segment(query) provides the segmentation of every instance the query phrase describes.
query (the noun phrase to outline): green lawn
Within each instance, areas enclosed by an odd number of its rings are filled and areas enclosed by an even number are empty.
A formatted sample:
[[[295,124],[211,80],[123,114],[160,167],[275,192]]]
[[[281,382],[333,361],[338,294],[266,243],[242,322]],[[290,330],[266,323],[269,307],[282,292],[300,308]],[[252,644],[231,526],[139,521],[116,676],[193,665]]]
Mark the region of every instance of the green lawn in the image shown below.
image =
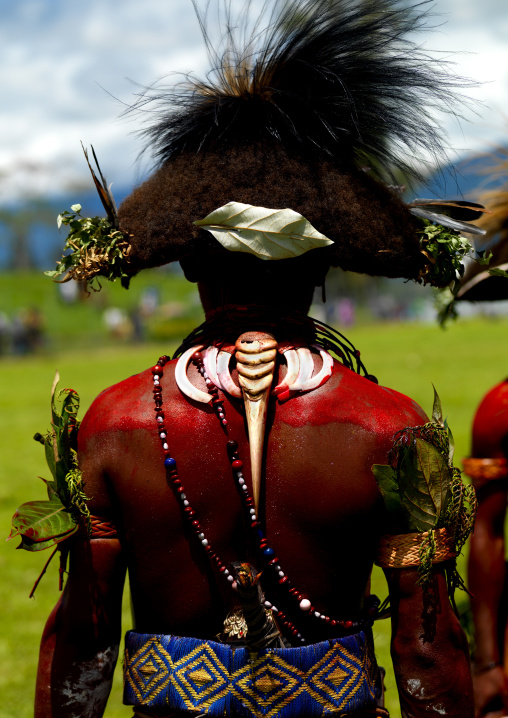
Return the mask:
[[[377,375],[380,382],[408,394],[430,411],[433,397],[431,382],[435,383],[456,439],[458,459],[468,453],[470,424],[475,408],[483,394],[508,373],[508,321],[475,321],[458,323],[444,331],[432,325],[386,325],[358,327],[346,332],[358,348],[369,371]],[[138,346],[102,347],[100,340],[89,350],[50,352],[38,357],[9,358],[0,360],[1,387],[0,400],[0,523],[6,536],[12,514],[21,502],[43,497],[43,487],[36,477],[46,471],[41,446],[31,439],[34,433],[47,429],[50,387],[57,367],[61,376],[61,386],[72,386],[80,392],[84,410],[103,388],[152,364],[160,353],[168,353],[176,346],[166,343]],[[43,580],[33,601],[27,597],[46,556],[16,552],[13,543],[2,543],[0,553],[1,580],[0,585],[0,691],[0,718],[28,718],[31,714],[39,637],[46,617],[57,598],[56,562]],[[375,626],[376,644],[381,663],[388,667],[389,626],[385,622]],[[120,670],[106,716],[112,718],[131,715],[131,710],[121,706]],[[399,716],[393,678],[389,669],[387,680],[387,700],[393,716]],[[383,578],[376,571],[374,589],[384,596]],[[124,627],[128,628],[128,602],[126,598]]]
[[[181,272],[164,268],[145,271],[132,278],[129,290],[125,290],[118,282],[112,283],[104,282],[100,292],[92,292],[69,304],[62,299],[59,284],[51,281],[41,272],[20,272],[0,273],[0,312],[5,313],[11,321],[21,312],[36,309],[42,315],[45,335],[45,343],[42,351],[48,354],[93,346],[118,345],[118,341],[112,337],[104,319],[107,309],[115,308],[122,311],[127,318],[126,327],[121,329],[123,341],[128,342],[132,315],[139,307],[141,298],[151,290],[156,294],[159,304],[158,312],[144,319],[144,330],[147,339],[152,341],[181,339],[195,326],[204,320],[195,285],[186,281]]]

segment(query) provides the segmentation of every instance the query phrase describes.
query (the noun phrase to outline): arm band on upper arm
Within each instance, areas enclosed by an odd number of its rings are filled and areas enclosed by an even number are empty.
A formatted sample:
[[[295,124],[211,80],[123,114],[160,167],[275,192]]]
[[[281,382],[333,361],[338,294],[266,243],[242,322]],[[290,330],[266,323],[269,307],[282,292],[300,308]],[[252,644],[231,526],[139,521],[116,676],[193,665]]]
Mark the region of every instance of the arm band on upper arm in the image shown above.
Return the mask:
[[[472,457],[463,459],[462,463],[465,474],[471,478],[474,487],[477,488],[487,481],[504,479],[508,478],[508,460],[504,458],[475,458]]]
[[[92,515],[91,517],[91,530],[90,539],[105,538],[111,539],[118,538],[117,530],[115,524]]]
[[[386,568],[402,568],[418,566],[421,564],[420,551],[422,544],[429,538],[429,532],[394,535],[385,535],[380,538],[375,559],[376,565]],[[434,531],[436,550],[431,563],[437,563],[456,557],[456,552],[453,547],[453,539],[444,527]]]

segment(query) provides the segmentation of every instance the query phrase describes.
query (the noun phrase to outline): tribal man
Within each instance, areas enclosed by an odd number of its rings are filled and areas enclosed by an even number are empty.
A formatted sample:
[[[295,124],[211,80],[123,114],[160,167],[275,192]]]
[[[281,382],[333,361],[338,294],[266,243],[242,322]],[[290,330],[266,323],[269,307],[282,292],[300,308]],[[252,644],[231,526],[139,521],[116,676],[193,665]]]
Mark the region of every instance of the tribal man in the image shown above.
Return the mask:
[[[148,91],[138,102],[158,104],[161,116],[145,131],[159,168],[116,212],[104,182],[97,181],[113,231],[121,234],[126,249],[117,263],[105,252],[75,249],[71,276],[91,279],[98,274],[121,276],[178,260],[188,280],[197,283],[207,320],[186,339],[172,360],[162,355],[151,368],[102,392],[78,428],[78,457],[92,519],[91,536],[80,530],[71,541],[69,576],[61,599],[49,619],[42,639],[36,701],[37,717],[103,716],[119,648],[121,597],[128,569],[134,628],[126,637],[124,700],[138,716],[230,715],[278,717],[386,715],[372,641],[372,621],[382,612],[368,585],[375,558],[385,568],[391,600],[393,660],[403,716],[473,716],[468,647],[448,597],[458,580],[453,561],[471,525],[460,477],[449,461],[450,447],[437,399],[432,421],[408,398],[379,384],[363,365],[359,352],[344,337],[307,316],[315,287],[323,286],[330,265],[380,276],[403,277],[442,286],[450,281],[450,266],[427,245],[430,210],[407,205],[381,181],[386,170],[417,174],[403,156],[419,150],[441,152],[439,131],[426,114],[429,104],[448,106],[454,79],[405,36],[422,23],[421,11],[403,9],[396,0],[353,3],[343,0],[275,0],[271,17],[239,46],[231,17],[227,23],[223,53],[210,48],[214,72],[204,81],[190,80],[166,90]],[[456,224],[474,210],[443,205],[437,232],[444,231],[451,213]]]

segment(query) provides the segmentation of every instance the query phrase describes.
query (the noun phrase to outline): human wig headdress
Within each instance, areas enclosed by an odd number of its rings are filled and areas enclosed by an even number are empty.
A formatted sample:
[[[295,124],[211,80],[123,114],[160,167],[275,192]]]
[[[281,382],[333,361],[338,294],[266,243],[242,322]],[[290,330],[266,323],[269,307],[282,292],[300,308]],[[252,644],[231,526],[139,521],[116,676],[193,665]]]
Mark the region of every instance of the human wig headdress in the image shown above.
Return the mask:
[[[187,76],[169,87],[158,84],[143,90],[130,111],[138,111],[148,123],[142,132],[156,165],[156,173],[128,197],[118,211],[121,229],[132,237],[130,261],[135,269],[162,264],[204,251],[224,251],[208,232],[193,224],[230,201],[267,208],[292,208],[333,242],[319,251],[331,265],[371,274],[419,278],[423,262],[414,218],[396,194],[382,183],[390,177],[418,178],[425,160],[444,158],[443,135],[433,112],[438,109],[452,112],[462,80],[451,74],[449,65],[431,58],[409,35],[425,26],[428,1],[408,8],[399,0],[275,0],[261,4],[252,0],[236,3],[236,15],[231,0],[214,3],[222,30],[221,43],[215,43],[210,33],[211,3],[201,11],[193,0],[212,67],[205,80]]]

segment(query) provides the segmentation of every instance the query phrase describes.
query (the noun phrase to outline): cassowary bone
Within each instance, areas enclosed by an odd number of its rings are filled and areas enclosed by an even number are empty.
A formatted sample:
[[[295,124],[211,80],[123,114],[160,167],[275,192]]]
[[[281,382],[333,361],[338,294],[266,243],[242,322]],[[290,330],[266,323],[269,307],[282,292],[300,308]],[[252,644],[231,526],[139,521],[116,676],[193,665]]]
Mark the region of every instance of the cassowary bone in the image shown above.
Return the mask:
[[[261,480],[263,451],[267,408],[271,387],[273,380],[278,344],[274,337],[268,333],[258,332],[248,332],[241,335],[235,343],[238,377],[239,383],[242,390],[245,408],[249,439],[253,495],[256,513],[258,510]]]

